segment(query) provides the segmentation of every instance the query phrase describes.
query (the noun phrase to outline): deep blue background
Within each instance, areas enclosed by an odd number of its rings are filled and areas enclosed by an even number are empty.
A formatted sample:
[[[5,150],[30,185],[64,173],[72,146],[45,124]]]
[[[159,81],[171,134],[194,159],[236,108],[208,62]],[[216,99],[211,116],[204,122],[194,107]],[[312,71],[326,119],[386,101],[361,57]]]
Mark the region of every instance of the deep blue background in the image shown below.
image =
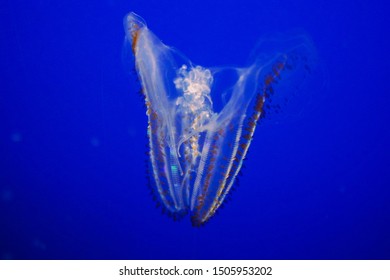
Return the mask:
[[[390,127],[388,66],[389,62],[388,26],[385,1],[339,1],[335,0],[261,1],[118,1],[36,1],[4,0],[0,6],[0,258],[23,259],[343,259],[390,259]],[[122,20],[128,11],[135,11],[147,21],[149,27],[167,44],[178,48],[197,64],[208,66],[232,64],[243,65],[259,38],[265,34],[302,30],[311,36],[317,49],[323,74],[322,80],[311,87],[315,105],[297,120],[258,126],[240,186],[224,209],[203,228],[192,228],[188,219],[176,223],[156,210],[146,186],[144,162],[146,149],[146,118],[142,101],[136,93],[137,84],[122,60],[123,31]]]

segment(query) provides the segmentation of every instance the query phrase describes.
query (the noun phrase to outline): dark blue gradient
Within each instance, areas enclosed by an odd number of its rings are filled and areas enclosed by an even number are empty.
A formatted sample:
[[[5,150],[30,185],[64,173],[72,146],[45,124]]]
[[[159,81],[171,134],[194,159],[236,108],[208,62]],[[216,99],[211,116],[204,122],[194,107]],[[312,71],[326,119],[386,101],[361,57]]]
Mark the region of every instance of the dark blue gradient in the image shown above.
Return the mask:
[[[390,100],[388,74],[387,10],[383,1],[244,1],[47,1],[5,0],[0,9],[0,121],[0,259],[390,259],[390,253]],[[318,52],[320,77],[310,84],[310,98],[301,114],[276,121],[271,119],[258,126],[239,185],[224,208],[202,228],[193,228],[187,218],[176,223],[156,209],[148,189],[145,171],[147,122],[143,101],[137,93],[139,87],[127,57],[122,52],[124,37],[122,19],[130,11],[134,11],[145,19],[149,26],[164,43],[179,49],[195,63],[206,66],[245,64],[251,51],[262,36],[301,30],[311,37]]]

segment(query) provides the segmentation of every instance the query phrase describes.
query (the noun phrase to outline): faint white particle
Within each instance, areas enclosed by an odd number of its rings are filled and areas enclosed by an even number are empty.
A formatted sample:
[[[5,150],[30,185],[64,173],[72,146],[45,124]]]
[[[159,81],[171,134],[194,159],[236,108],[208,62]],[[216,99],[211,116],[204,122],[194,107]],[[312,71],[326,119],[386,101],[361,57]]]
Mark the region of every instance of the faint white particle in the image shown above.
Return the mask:
[[[94,137],[92,137],[90,141],[91,145],[94,147],[98,147],[100,146],[100,142],[98,138]]]
[[[18,143],[22,141],[22,135],[20,133],[14,132],[16,133],[12,133],[10,137],[11,141],[16,142],[14,143]]]
[[[0,197],[1,201],[7,202],[12,200],[13,198],[13,194],[11,190],[7,189],[4,189],[0,190]]]
[[[339,186],[339,192],[341,193],[345,193],[347,191],[347,187],[346,186],[342,184],[342,185]]]

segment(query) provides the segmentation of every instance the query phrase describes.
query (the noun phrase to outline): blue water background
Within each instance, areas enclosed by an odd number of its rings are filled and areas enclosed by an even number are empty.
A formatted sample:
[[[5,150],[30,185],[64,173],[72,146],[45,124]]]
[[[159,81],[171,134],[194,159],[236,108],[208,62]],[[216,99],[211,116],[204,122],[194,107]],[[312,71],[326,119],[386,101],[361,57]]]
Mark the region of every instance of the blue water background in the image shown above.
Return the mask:
[[[295,1],[115,1],[38,1],[4,0],[0,9],[0,165],[0,258],[5,259],[390,259],[390,253],[390,100],[388,75],[389,55],[387,7],[384,1],[299,0]],[[317,49],[322,77],[310,86],[308,109],[298,118],[277,123],[272,121],[258,128],[245,165],[244,175],[230,202],[203,228],[193,228],[187,218],[177,223],[161,214],[152,200],[146,185],[144,161],[147,149],[145,108],[137,92],[136,78],[122,58],[124,35],[122,19],[130,10],[139,13],[163,42],[179,49],[198,65],[244,65],[251,51],[262,36],[300,30],[310,35]]]

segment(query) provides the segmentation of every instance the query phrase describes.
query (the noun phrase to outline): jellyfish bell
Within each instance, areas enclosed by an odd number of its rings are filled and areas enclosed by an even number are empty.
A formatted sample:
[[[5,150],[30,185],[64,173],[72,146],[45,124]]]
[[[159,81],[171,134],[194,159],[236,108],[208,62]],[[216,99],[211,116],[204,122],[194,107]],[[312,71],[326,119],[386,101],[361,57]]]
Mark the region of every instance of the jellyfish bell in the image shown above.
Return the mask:
[[[164,44],[148,28],[144,20],[134,13],[129,13],[124,20],[126,39],[130,44],[135,60],[136,71],[140,80],[145,101],[148,123],[149,151],[153,187],[163,207],[176,218],[190,214],[193,225],[198,226],[203,224],[213,217],[230,192],[250,146],[258,122],[264,114],[269,103],[275,100],[284,99],[296,90],[296,86],[309,77],[313,62],[313,49],[305,37],[298,36],[272,43],[272,48],[257,46],[251,56],[249,65],[242,67],[204,67],[193,63],[178,51]]]

